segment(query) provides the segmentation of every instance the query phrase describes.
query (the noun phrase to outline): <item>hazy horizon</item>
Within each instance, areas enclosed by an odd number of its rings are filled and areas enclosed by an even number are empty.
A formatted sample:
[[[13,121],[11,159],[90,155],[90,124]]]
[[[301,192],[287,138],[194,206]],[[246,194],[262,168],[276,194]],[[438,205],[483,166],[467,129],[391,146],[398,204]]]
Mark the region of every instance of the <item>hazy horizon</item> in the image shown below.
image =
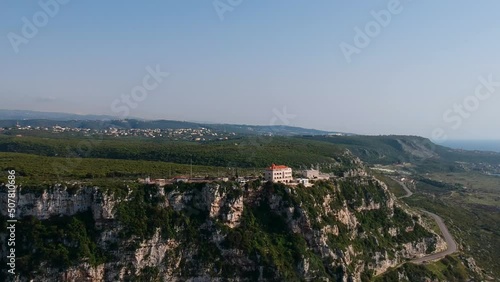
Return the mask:
[[[70,1],[55,8],[42,7],[38,2],[11,1],[0,2],[0,33],[4,35],[0,41],[0,108],[85,114],[114,115],[200,122],[265,125],[277,124],[370,135],[392,134],[415,135],[432,138],[445,135],[447,140],[469,139],[486,140],[500,139],[498,127],[500,97],[500,57],[497,51],[500,46],[497,11],[500,3],[489,1],[482,5],[470,2],[459,3],[450,0],[437,3],[428,1],[373,1],[365,3],[320,1],[314,4],[297,1],[283,3],[260,1],[235,1],[221,6],[213,5],[218,1],[193,4],[179,1],[154,1],[143,3],[128,1]],[[160,75],[150,81],[146,97],[124,107],[123,95],[130,95],[152,72]],[[40,23],[36,15],[46,11],[48,22]]]
[[[476,139],[473,138],[469,139],[450,139],[440,143],[440,145],[456,149],[473,150],[479,150],[500,152],[500,139]],[[258,124],[244,123],[240,124],[217,122],[212,122],[192,120],[175,120],[173,121],[189,122],[193,123],[210,124],[229,124],[238,125],[261,126],[268,126],[265,124]],[[367,136],[383,136],[381,135],[389,136],[398,134],[361,134],[354,132],[341,132],[343,133]],[[56,112],[41,112],[43,113],[79,115],[86,116],[92,116],[95,114],[84,114]],[[138,119],[147,121],[166,120],[168,119],[151,119],[140,117],[129,117],[129,119]],[[333,130],[325,130],[317,128],[311,127],[303,127],[309,129],[320,130],[334,132],[340,132]],[[14,109],[11,111],[32,111],[30,110]],[[420,135],[409,134],[405,136],[418,136]],[[98,113],[94,115],[100,116]],[[5,109],[0,109],[0,110],[7,110]],[[106,114],[101,116],[107,116]]]

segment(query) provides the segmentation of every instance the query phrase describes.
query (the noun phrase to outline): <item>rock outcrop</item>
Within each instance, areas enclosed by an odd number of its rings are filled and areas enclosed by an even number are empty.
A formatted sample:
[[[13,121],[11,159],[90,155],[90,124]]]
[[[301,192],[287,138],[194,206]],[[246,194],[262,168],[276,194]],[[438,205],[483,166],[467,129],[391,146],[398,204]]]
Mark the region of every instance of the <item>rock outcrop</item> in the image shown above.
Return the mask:
[[[363,173],[357,173],[354,177],[319,182],[312,188],[298,187],[294,188],[270,184],[240,187],[236,184],[218,183],[180,187],[175,185],[164,188],[152,187],[129,189],[124,193],[115,193],[95,187],[83,187],[71,192],[59,185],[37,193],[21,192],[18,196],[18,218],[34,217],[43,224],[56,224],[55,218],[83,217],[84,212],[91,216],[81,222],[93,222],[81,233],[95,240],[95,249],[79,251],[94,256],[92,260],[82,257],[72,261],[70,266],[60,269],[48,260],[43,262],[43,269],[26,276],[20,275],[19,282],[35,278],[39,281],[120,281],[140,277],[151,280],[158,279],[166,281],[253,281],[257,279],[264,281],[323,278],[338,281],[359,281],[361,276],[380,274],[408,259],[422,256],[431,251],[442,249],[442,240],[430,230],[421,226],[417,219],[395,204],[393,197],[382,183]],[[60,241],[70,252],[74,252],[74,242]],[[6,204],[6,194],[0,192],[0,203]],[[39,246],[33,245],[33,253],[37,253]],[[418,230],[420,238],[412,239]],[[6,249],[1,254],[4,258]]]

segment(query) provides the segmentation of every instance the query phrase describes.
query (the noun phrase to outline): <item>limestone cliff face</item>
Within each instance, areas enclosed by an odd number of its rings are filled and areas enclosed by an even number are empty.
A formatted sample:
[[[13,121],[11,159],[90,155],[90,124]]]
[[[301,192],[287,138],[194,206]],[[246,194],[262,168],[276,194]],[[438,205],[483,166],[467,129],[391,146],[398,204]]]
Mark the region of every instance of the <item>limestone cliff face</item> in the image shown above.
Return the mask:
[[[17,216],[33,216],[42,219],[47,219],[54,216],[67,215],[71,215],[88,210],[92,205],[92,200],[95,189],[91,188],[79,189],[75,194],[71,194],[65,189],[60,186],[56,186],[49,191],[45,190],[39,195],[32,193],[22,193],[22,188],[17,198],[18,202]],[[1,197],[0,202],[3,206],[7,206],[7,197]],[[6,210],[2,209],[2,215],[6,216]]]
[[[60,185],[56,185],[48,190],[43,190],[41,194],[35,193],[25,193],[21,187],[17,196],[17,218],[28,216],[32,216],[44,221],[52,217],[69,216],[90,210],[92,211],[95,220],[105,220],[114,218],[114,205],[118,202],[111,196],[100,192],[99,187],[83,187],[77,190],[73,193],[69,192],[67,188]],[[0,193],[0,204],[6,206],[8,200],[5,193]],[[1,214],[7,217],[7,209],[2,209]]]
[[[352,172],[349,176],[330,182],[320,182],[311,188],[267,184],[241,187],[236,184],[214,183],[189,187],[173,186],[165,188],[150,187],[140,193],[130,190],[120,195],[94,187],[83,187],[72,192],[59,185],[40,193],[19,193],[18,218],[33,217],[47,223],[55,218],[73,216],[88,212],[94,225],[87,233],[95,235],[96,248],[105,254],[105,259],[91,263],[84,258],[63,269],[55,267],[48,262],[43,265],[43,270],[30,275],[20,275],[20,281],[119,281],[142,277],[149,280],[176,281],[266,281],[323,278],[333,281],[360,281],[362,276],[378,275],[408,259],[422,256],[429,252],[443,248],[442,239],[419,223],[420,218],[411,215],[398,206],[384,184],[365,174]],[[0,202],[5,206],[6,194],[0,192]],[[133,221],[141,216],[147,223]],[[1,249],[3,258],[6,250]],[[127,217],[129,211],[133,216]]]

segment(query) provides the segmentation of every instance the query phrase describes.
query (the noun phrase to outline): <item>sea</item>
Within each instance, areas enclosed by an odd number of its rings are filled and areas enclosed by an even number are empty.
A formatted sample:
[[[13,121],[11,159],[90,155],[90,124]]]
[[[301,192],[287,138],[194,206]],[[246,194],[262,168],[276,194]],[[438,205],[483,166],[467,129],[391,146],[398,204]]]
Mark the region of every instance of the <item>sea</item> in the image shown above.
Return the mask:
[[[496,152],[500,152],[500,140],[449,140],[439,145],[441,145],[452,148],[459,149],[470,150],[491,151]]]

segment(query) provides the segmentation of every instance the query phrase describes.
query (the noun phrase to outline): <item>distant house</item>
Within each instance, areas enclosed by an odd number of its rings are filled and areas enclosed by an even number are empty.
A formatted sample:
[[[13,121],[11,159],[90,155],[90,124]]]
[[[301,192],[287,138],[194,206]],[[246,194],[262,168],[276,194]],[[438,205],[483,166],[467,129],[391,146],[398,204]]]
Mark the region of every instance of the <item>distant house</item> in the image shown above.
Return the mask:
[[[185,182],[185,183],[189,182],[189,177],[185,176],[177,176],[173,178],[173,181],[176,182]]]
[[[301,175],[305,178],[309,179],[310,180],[326,180],[330,179],[330,175],[328,174],[322,173],[318,170],[312,169],[308,169],[310,170],[306,170],[302,171]]]
[[[139,182],[145,184],[154,185],[158,185],[163,187],[164,186],[170,182],[165,179],[152,179],[149,177],[148,177],[144,179],[139,179]]]
[[[248,182],[247,179],[246,179],[243,177],[239,177],[235,180],[239,183],[242,184],[244,184]]]
[[[313,185],[309,183],[309,179],[307,178],[298,178],[297,181],[297,183],[304,185],[305,187],[309,187]]]
[[[312,179],[319,178],[320,174],[319,170],[309,169],[311,170],[304,170],[303,175],[305,178]]]
[[[289,183],[293,181],[292,173],[292,169],[291,168],[284,165],[277,165],[273,164],[265,170],[265,180],[268,181],[274,182]]]

